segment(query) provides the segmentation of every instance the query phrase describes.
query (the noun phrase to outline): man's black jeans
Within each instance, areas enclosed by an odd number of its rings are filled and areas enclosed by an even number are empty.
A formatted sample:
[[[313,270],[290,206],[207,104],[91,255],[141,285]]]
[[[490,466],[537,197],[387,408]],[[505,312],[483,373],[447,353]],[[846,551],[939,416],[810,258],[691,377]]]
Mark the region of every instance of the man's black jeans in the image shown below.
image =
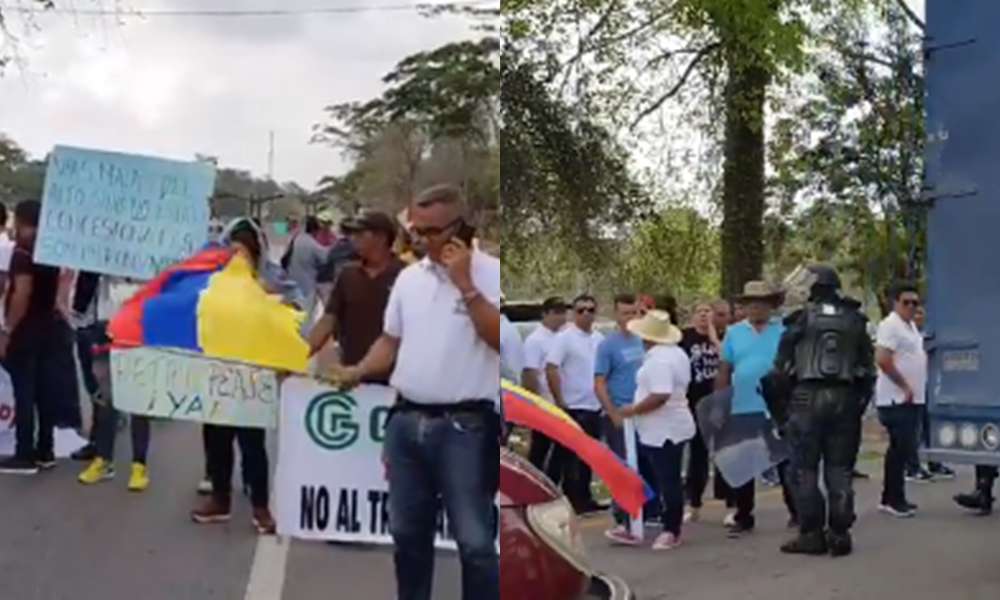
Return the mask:
[[[896,508],[904,507],[907,502],[905,484],[905,470],[917,446],[917,438],[921,407],[912,404],[879,408],[879,420],[889,433],[889,446],[885,456],[884,471],[884,488],[881,503]]]
[[[17,431],[16,456],[25,460],[52,457],[54,450],[54,428],[59,427],[80,427],[79,395],[73,351],[73,331],[59,315],[48,316],[29,316],[17,329],[12,338],[4,364],[11,377],[15,398],[15,419]],[[36,440],[36,414],[37,418],[37,445]]]
[[[590,510],[595,502],[591,492],[592,470],[580,459],[561,446],[557,446],[557,450],[560,455],[560,463],[564,467],[563,489],[571,504],[578,513]],[[602,418],[600,411],[568,410],[569,414],[591,438],[601,440]]]

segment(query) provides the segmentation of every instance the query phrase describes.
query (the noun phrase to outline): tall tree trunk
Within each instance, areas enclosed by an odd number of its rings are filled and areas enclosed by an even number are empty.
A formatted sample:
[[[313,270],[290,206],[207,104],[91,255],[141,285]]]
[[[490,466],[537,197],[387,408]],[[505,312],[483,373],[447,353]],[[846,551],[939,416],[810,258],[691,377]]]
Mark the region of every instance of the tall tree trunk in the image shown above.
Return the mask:
[[[763,221],[765,206],[765,139],[764,120],[766,92],[770,79],[767,69],[759,65],[748,64],[748,54],[733,49],[729,54],[728,80],[724,93],[726,116],[723,191],[722,254],[722,293],[726,298],[738,295],[747,281],[762,278],[764,260]]]

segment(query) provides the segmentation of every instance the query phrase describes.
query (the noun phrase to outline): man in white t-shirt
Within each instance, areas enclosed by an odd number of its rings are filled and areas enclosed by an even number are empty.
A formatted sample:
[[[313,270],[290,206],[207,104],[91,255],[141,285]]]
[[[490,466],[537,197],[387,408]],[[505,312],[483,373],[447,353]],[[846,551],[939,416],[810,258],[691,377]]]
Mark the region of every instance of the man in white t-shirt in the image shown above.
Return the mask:
[[[548,386],[546,374],[546,358],[556,336],[566,324],[566,317],[569,307],[562,298],[552,297],[545,300],[542,305],[542,323],[525,339],[525,364],[524,387],[549,401],[554,402]],[[533,431],[529,455],[529,459],[534,466],[548,475],[557,485],[561,483],[561,467],[552,460],[556,453],[552,442],[546,435]]]
[[[358,365],[340,370],[345,386],[392,371],[390,385],[400,393],[387,427],[385,445],[389,477],[391,532],[394,540],[398,599],[431,600],[434,577],[434,541],[439,509],[443,507],[460,552],[462,600],[499,600],[499,558],[496,546],[495,498],[499,487],[500,424],[496,409],[500,399],[500,261],[470,247],[468,206],[461,189],[446,184],[423,191],[410,206],[414,235],[427,250],[427,257],[400,273],[386,309],[384,333]]]
[[[914,322],[916,312],[921,303],[919,292],[914,285],[904,284],[896,287],[892,293],[894,310],[879,326],[876,344],[876,359],[879,369],[875,397],[880,420],[889,433],[890,444],[885,457],[884,487],[880,509],[883,513],[902,518],[914,517],[917,507],[906,500],[905,469],[916,449],[921,406],[925,404],[928,369],[928,362],[922,335]]]
[[[593,330],[597,309],[597,302],[591,295],[581,295],[573,301],[574,321],[557,335],[546,358],[546,377],[555,403],[566,411],[589,436],[600,440],[602,426],[601,404],[596,393],[594,384],[596,353],[603,336]],[[589,467],[578,458],[560,447],[558,452],[563,471],[563,489],[578,514],[586,514],[605,509],[593,499],[590,488],[592,473]]]

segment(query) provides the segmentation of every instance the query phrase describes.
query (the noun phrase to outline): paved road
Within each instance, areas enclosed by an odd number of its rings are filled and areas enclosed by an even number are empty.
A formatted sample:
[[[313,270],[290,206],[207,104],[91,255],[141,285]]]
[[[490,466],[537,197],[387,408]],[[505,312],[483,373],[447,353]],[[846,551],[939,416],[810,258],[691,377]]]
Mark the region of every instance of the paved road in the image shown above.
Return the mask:
[[[199,528],[187,520],[202,462],[198,428],[185,424],[157,424],[152,454],[153,488],[145,495],[128,495],[124,478],[87,490],[74,483],[78,465],[63,462],[55,472],[31,479],[0,477],[0,600],[326,600],[377,600],[393,598],[392,560],[386,549],[341,547],[270,540],[261,546],[250,527],[247,502],[239,500],[233,524]],[[892,521],[876,513],[878,482],[859,485],[860,521],[857,532],[857,555],[842,561],[782,557],[776,549],[786,535],[784,511],[776,491],[763,492],[758,534],[735,543],[724,538],[721,506],[708,506],[703,522],[686,531],[687,545],[675,553],[654,556],[648,550],[609,548],[600,535],[606,521],[600,518],[583,522],[592,557],[599,568],[619,574],[634,586],[641,600],[789,599],[858,600],[904,596],[909,600],[979,600],[1000,597],[1000,517],[981,519],[964,515],[950,504],[950,494],[971,484],[967,471],[957,482],[914,487],[912,497],[923,508],[918,520]],[[458,600],[458,569],[453,555],[441,555],[437,600]],[[253,571],[257,595],[247,595]],[[123,438],[119,456],[126,457],[128,446]]]
[[[264,548],[258,549],[258,538],[251,528],[248,502],[237,500],[233,523],[225,526],[197,527],[186,516],[196,499],[193,491],[202,470],[201,442],[197,427],[185,424],[162,424],[155,426],[151,460],[153,487],[144,495],[129,495],[125,489],[128,462],[120,461],[118,480],[85,490],[75,482],[78,465],[62,462],[56,471],[34,478],[0,478],[0,600],[322,600],[377,600],[394,598],[391,555],[383,549],[337,548],[321,544],[292,543],[284,548],[272,538]],[[437,599],[457,600],[457,567],[452,556],[441,556]],[[262,587],[256,596],[247,594],[252,569]],[[284,577],[283,594],[266,592],[276,581]],[[119,456],[127,460],[128,442],[120,437]],[[287,565],[281,569],[282,551],[287,548]],[[263,554],[254,566],[256,552]]]
[[[971,485],[971,472],[964,472],[957,482],[911,486],[911,500],[922,507],[918,518],[907,521],[893,520],[876,512],[880,483],[873,481],[858,485],[860,518],[856,533],[857,554],[843,560],[784,557],[776,550],[789,534],[784,528],[788,517],[776,492],[768,491],[759,514],[758,533],[740,541],[727,540],[720,524],[724,514],[720,506],[709,507],[702,522],[686,529],[686,546],[667,555],[654,555],[646,549],[610,548],[601,537],[604,519],[584,522],[593,560],[601,569],[621,575],[634,586],[641,600],[772,600],[795,599],[824,600],[871,600],[903,597],[909,600],[983,600],[1000,598],[1000,517],[982,518],[966,515],[951,504],[951,495]],[[880,468],[876,462],[865,466],[870,473]]]

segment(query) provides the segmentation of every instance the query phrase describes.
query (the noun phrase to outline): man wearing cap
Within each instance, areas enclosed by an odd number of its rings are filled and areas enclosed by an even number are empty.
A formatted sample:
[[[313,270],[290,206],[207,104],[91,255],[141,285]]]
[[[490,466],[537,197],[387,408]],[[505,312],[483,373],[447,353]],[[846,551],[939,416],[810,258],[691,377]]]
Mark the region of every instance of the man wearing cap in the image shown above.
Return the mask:
[[[435,186],[421,193],[410,206],[414,233],[428,249],[427,257],[401,272],[386,308],[384,332],[358,366],[344,368],[339,375],[345,387],[392,371],[391,384],[400,397],[386,428],[385,454],[388,462],[391,530],[394,539],[398,600],[432,600],[438,511],[443,507],[457,546],[462,569],[462,600],[499,600],[499,558],[496,545],[497,522],[495,500],[499,485],[500,419],[496,411],[500,398],[500,260],[470,248],[463,238],[468,238],[467,205],[462,189],[452,185]]]
[[[550,297],[542,303],[542,323],[525,339],[525,364],[524,387],[554,404],[554,399],[549,389],[545,372],[546,366],[546,359],[556,335],[563,329],[567,321],[568,304],[561,297]],[[562,468],[558,461],[560,453],[554,451],[553,442],[543,434],[533,431],[529,459],[536,468],[545,472],[553,482],[559,485],[561,481]]]
[[[737,301],[746,307],[747,319],[733,325],[728,330],[722,347],[722,359],[716,384],[716,391],[733,388],[732,416],[767,414],[766,403],[759,390],[761,381],[772,369],[785,328],[779,319],[774,318],[774,313],[781,304],[782,293],[765,281],[751,281],[744,287],[744,293]],[[730,537],[739,538],[755,529],[755,480],[733,490],[737,511],[734,524],[730,528]],[[779,470],[785,494],[785,501],[791,516],[790,525],[797,521],[797,514],[790,490],[785,481],[786,470],[783,465]]]
[[[404,266],[392,251],[396,236],[395,222],[387,214],[372,211],[363,213],[349,224],[352,245],[360,257],[360,262],[343,269],[327,299],[325,314],[311,331],[309,338],[312,355],[319,352],[334,337],[340,345],[340,364],[351,366],[358,364],[381,335],[385,312],[392,289]],[[383,374],[367,382],[388,384],[388,377]]]

